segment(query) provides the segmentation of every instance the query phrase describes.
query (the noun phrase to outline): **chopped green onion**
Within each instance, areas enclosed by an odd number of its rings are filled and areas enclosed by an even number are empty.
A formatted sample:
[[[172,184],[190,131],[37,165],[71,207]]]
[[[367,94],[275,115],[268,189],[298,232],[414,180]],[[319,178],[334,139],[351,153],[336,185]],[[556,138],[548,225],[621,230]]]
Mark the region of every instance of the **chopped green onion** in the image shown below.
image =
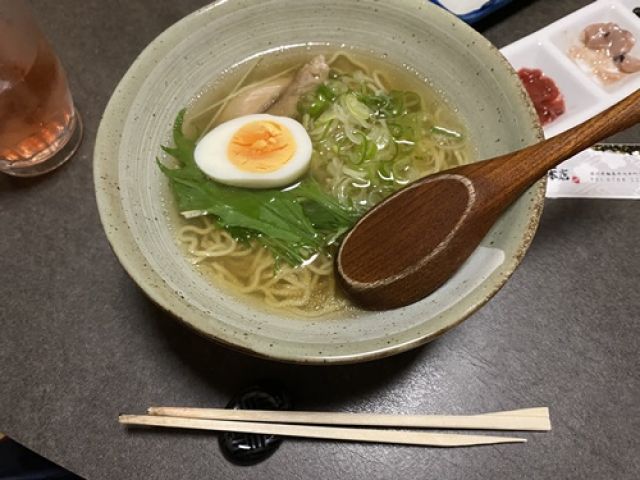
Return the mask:
[[[462,140],[463,136],[462,134],[454,130],[448,129],[444,127],[437,126],[433,126],[432,128],[431,126],[431,133],[437,135],[442,135],[450,138]]]

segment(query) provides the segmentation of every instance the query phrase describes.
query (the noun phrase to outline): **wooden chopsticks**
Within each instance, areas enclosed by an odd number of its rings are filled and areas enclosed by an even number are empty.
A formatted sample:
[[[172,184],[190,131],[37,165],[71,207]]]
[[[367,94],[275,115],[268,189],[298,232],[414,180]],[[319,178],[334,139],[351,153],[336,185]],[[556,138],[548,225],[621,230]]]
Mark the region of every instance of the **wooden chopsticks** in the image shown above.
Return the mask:
[[[522,438],[476,435],[454,434],[372,428],[353,428],[322,426],[317,425],[340,425],[409,428],[439,428],[546,431],[551,430],[548,408],[535,408],[475,415],[394,415],[382,414],[241,410],[172,407],[152,407],[148,409],[149,415],[119,415],[120,424],[249,433],[336,440],[444,447],[455,447],[507,443],[521,443],[527,440]]]
[[[493,430],[542,431],[547,431],[551,428],[548,408],[544,407],[473,415],[405,415],[358,413],[330,412],[273,411],[170,407],[149,407],[148,415],[219,420],[251,421],[273,423],[332,425],[368,426],[381,427]]]
[[[505,437],[497,437],[478,435],[466,435],[408,431],[329,427],[302,425],[266,423],[169,417],[148,415],[121,415],[118,420],[124,424],[220,431],[230,431],[244,433],[272,434],[282,436],[351,441],[446,447],[454,447],[504,443],[517,443],[526,442],[526,439]]]

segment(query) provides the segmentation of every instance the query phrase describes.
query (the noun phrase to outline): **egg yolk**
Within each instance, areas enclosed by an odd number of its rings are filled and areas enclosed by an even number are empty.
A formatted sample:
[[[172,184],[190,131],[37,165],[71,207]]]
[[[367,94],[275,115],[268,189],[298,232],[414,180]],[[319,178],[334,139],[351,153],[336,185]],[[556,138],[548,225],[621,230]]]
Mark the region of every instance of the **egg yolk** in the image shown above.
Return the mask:
[[[276,171],[290,161],[296,151],[296,142],[290,130],[277,122],[264,120],[260,120],[248,123],[235,132],[228,146],[228,157],[232,164],[244,171],[256,173],[264,173]]]

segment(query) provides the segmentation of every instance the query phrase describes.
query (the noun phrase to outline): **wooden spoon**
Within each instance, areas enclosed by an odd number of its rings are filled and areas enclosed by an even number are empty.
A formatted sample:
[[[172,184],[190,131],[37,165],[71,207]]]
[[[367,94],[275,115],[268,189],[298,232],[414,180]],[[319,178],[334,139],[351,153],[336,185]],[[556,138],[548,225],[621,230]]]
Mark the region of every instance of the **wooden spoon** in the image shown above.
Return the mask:
[[[562,134],[519,151],[488,160],[458,167],[420,179],[386,199],[361,218],[346,236],[338,252],[336,261],[339,282],[353,300],[364,308],[382,310],[408,305],[429,295],[451,277],[467,259],[508,206],[552,167],[603,139],[640,122],[640,89],[627,98],[588,121]]]

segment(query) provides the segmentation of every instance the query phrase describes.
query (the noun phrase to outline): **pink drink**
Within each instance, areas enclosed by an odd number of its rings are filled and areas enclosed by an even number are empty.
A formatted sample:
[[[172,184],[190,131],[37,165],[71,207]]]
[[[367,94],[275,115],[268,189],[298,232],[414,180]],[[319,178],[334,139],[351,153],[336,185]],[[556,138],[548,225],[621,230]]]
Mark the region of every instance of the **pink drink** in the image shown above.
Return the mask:
[[[0,171],[20,176],[32,176],[52,170],[68,159],[74,152],[79,140],[77,120],[65,73],[53,49],[38,28],[25,2],[21,0],[0,0]]]

